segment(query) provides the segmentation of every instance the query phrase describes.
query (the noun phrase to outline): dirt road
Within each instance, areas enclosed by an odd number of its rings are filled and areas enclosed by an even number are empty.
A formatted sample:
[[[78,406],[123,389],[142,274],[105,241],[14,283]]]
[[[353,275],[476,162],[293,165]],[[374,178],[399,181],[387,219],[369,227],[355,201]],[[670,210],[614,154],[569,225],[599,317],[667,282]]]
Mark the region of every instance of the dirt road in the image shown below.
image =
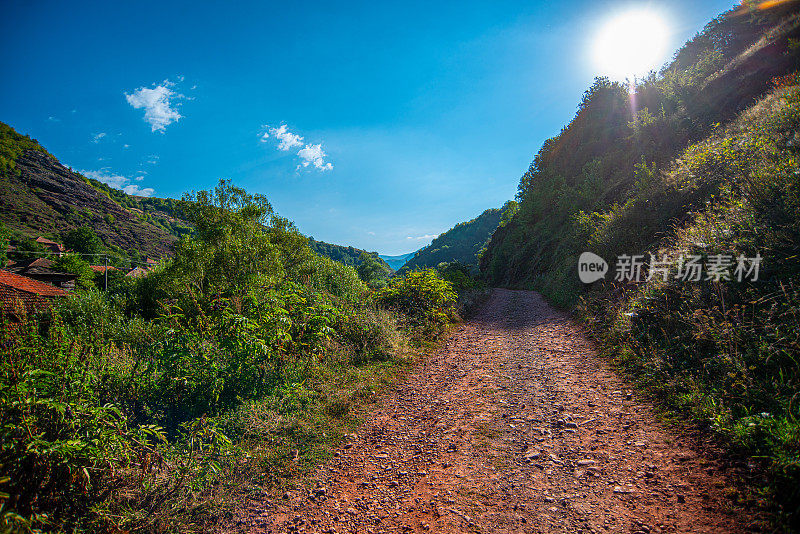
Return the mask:
[[[250,532],[387,532],[614,532],[637,533],[674,532],[743,532],[748,518],[727,511],[726,482],[715,463],[695,453],[685,440],[656,421],[650,410],[600,358],[574,323],[533,292],[496,290],[480,313],[453,333],[442,348],[417,366],[403,383],[385,397],[358,434],[340,448],[331,462],[318,470],[311,489],[295,492],[287,499],[251,502]]]

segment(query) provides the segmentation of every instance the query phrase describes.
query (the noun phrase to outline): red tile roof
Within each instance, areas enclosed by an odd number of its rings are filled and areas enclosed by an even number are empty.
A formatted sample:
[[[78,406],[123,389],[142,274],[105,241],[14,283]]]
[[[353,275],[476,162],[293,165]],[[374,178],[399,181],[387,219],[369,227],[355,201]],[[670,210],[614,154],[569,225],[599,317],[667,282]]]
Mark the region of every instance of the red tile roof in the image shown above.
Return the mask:
[[[117,270],[117,268],[113,266],[109,266],[95,265],[91,265],[90,267],[94,272],[98,273],[102,273],[106,270],[110,271],[115,270]]]
[[[47,258],[38,258],[32,259],[21,260],[13,263],[7,267],[14,272],[24,271],[31,268],[39,267],[49,269],[54,266],[54,262]]]
[[[47,246],[52,250],[56,252],[63,252],[67,249],[61,244],[40,236],[36,240],[36,242]]]
[[[0,270],[0,285],[8,286],[17,290],[42,296],[51,297],[62,296],[66,296],[69,294],[61,289],[27,277],[18,275],[4,270]]]
[[[54,245],[58,245],[58,243],[48,239],[41,236],[36,239],[36,243],[37,242],[41,244]]]
[[[137,266],[127,273],[125,276],[135,278],[146,276],[149,274],[149,270],[146,269],[141,267]]]
[[[16,323],[24,322],[26,315],[49,309],[56,297],[62,297],[68,294],[63,290],[23,276],[0,270],[0,318],[7,328]]]

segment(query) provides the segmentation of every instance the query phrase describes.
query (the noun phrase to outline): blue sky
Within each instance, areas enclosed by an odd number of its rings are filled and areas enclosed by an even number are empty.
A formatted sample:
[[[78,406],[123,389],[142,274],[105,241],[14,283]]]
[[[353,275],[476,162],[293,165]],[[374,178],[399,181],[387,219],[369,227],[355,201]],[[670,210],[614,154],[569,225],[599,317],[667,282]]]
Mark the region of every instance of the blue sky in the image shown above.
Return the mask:
[[[607,22],[625,11],[645,8],[660,15],[669,33],[661,63],[711,18],[733,5],[731,1],[546,1],[374,2],[38,2],[5,0],[0,28],[0,67],[4,75],[0,90],[0,120],[37,139],[64,163],[128,191],[178,198],[184,191],[212,188],[221,177],[268,197],[280,214],[294,221],[302,232],[321,240],[394,254],[416,250],[453,225],[513,198],[519,179],[542,144],[572,118],[582,93],[603,68],[593,57],[597,36]]]

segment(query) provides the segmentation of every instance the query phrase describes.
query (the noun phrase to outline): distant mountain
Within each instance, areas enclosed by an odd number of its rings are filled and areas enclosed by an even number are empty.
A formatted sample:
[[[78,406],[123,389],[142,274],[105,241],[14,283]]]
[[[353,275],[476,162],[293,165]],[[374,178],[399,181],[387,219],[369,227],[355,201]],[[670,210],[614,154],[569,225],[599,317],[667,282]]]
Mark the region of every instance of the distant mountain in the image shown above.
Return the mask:
[[[417,252],[411,252],[406,254],[394,256],[384,255],[378,255],[384,261],[394,270],[398,270]]]
[[[367,251],[349,246],[336,245],[316,240],[310,237],[309,244],[314,251],[318,254],[326,256],[334,260],[351,266],[356,267],[361,263],[359,258],[362,253]],[[369,254],[375,258],[381,263],[385,263],[382,258],[377,252],[369,252]],[[393,272],[395,269],[389,264],[387,264]]]
[[[133,197],[97,181],[85,177],[67,168],[33,139],[18,133],[8,125],[0,122],[0,221],[15,234],[30,237],[43,235],[59,241],[62,234],[72,228],[88,226],[99,236],[107,248],[127,257],[134,251],[154,258],[169,254],[178,234],[191,230],[171,215],[174,200]]]
[[[477,265],[479,253],[484,247],[493,233],[504,219],[508,219],[516,211],[517,203],[509,200],[502,208],[488,209],[472,220],[460,223],[435,238],[430,245],[419,250],[403,265],[403,270],[409,270],[417,268],[436,267],[439,263],[457,261],[466,264]]]

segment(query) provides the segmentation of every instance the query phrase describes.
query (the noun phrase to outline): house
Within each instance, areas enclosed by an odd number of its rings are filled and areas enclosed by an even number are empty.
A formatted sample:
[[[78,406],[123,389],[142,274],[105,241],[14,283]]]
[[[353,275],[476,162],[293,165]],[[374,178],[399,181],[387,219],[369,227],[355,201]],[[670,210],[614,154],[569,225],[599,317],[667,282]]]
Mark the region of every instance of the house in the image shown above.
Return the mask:
[[[17,247],[10,244],[7,246],[6,253],[6,257],[9,258],[17,251]],[[13,260],[9,259],[6,260],[6,265],[13,263]],[[5,266],[0,266],[0,268],[4,267]]]
[[[102,274],[106,272],[107,271],[114,271],[118,270],[117,268],[113,266],[95,265],[91,265],[90,267],[93,271],[94,273],[98,274]]]
[[[148,275],[150,270],[145,268],[138,266],[131,270],[125,275],[126,277],[137,278],[143,277]]]
[[[39,281],[0,269],[0,313],[7,321],[20,323],[26,315],[49,309],[55,299],[65,297],[69,294],[61,289]]]
[[[45,283],[58,287],[67,291],[71,291],[75,289],[76,274],[58,271],[53,269],[54,265],[52,260],[45,258],[38,258],[18,261],[6,267],[7,271]]]
[[[66,252],[66,248],[62,245],[46,238],[39,236],[35,241],[43,246],[48,249],[48,251],[53,253],[60,257]]]

